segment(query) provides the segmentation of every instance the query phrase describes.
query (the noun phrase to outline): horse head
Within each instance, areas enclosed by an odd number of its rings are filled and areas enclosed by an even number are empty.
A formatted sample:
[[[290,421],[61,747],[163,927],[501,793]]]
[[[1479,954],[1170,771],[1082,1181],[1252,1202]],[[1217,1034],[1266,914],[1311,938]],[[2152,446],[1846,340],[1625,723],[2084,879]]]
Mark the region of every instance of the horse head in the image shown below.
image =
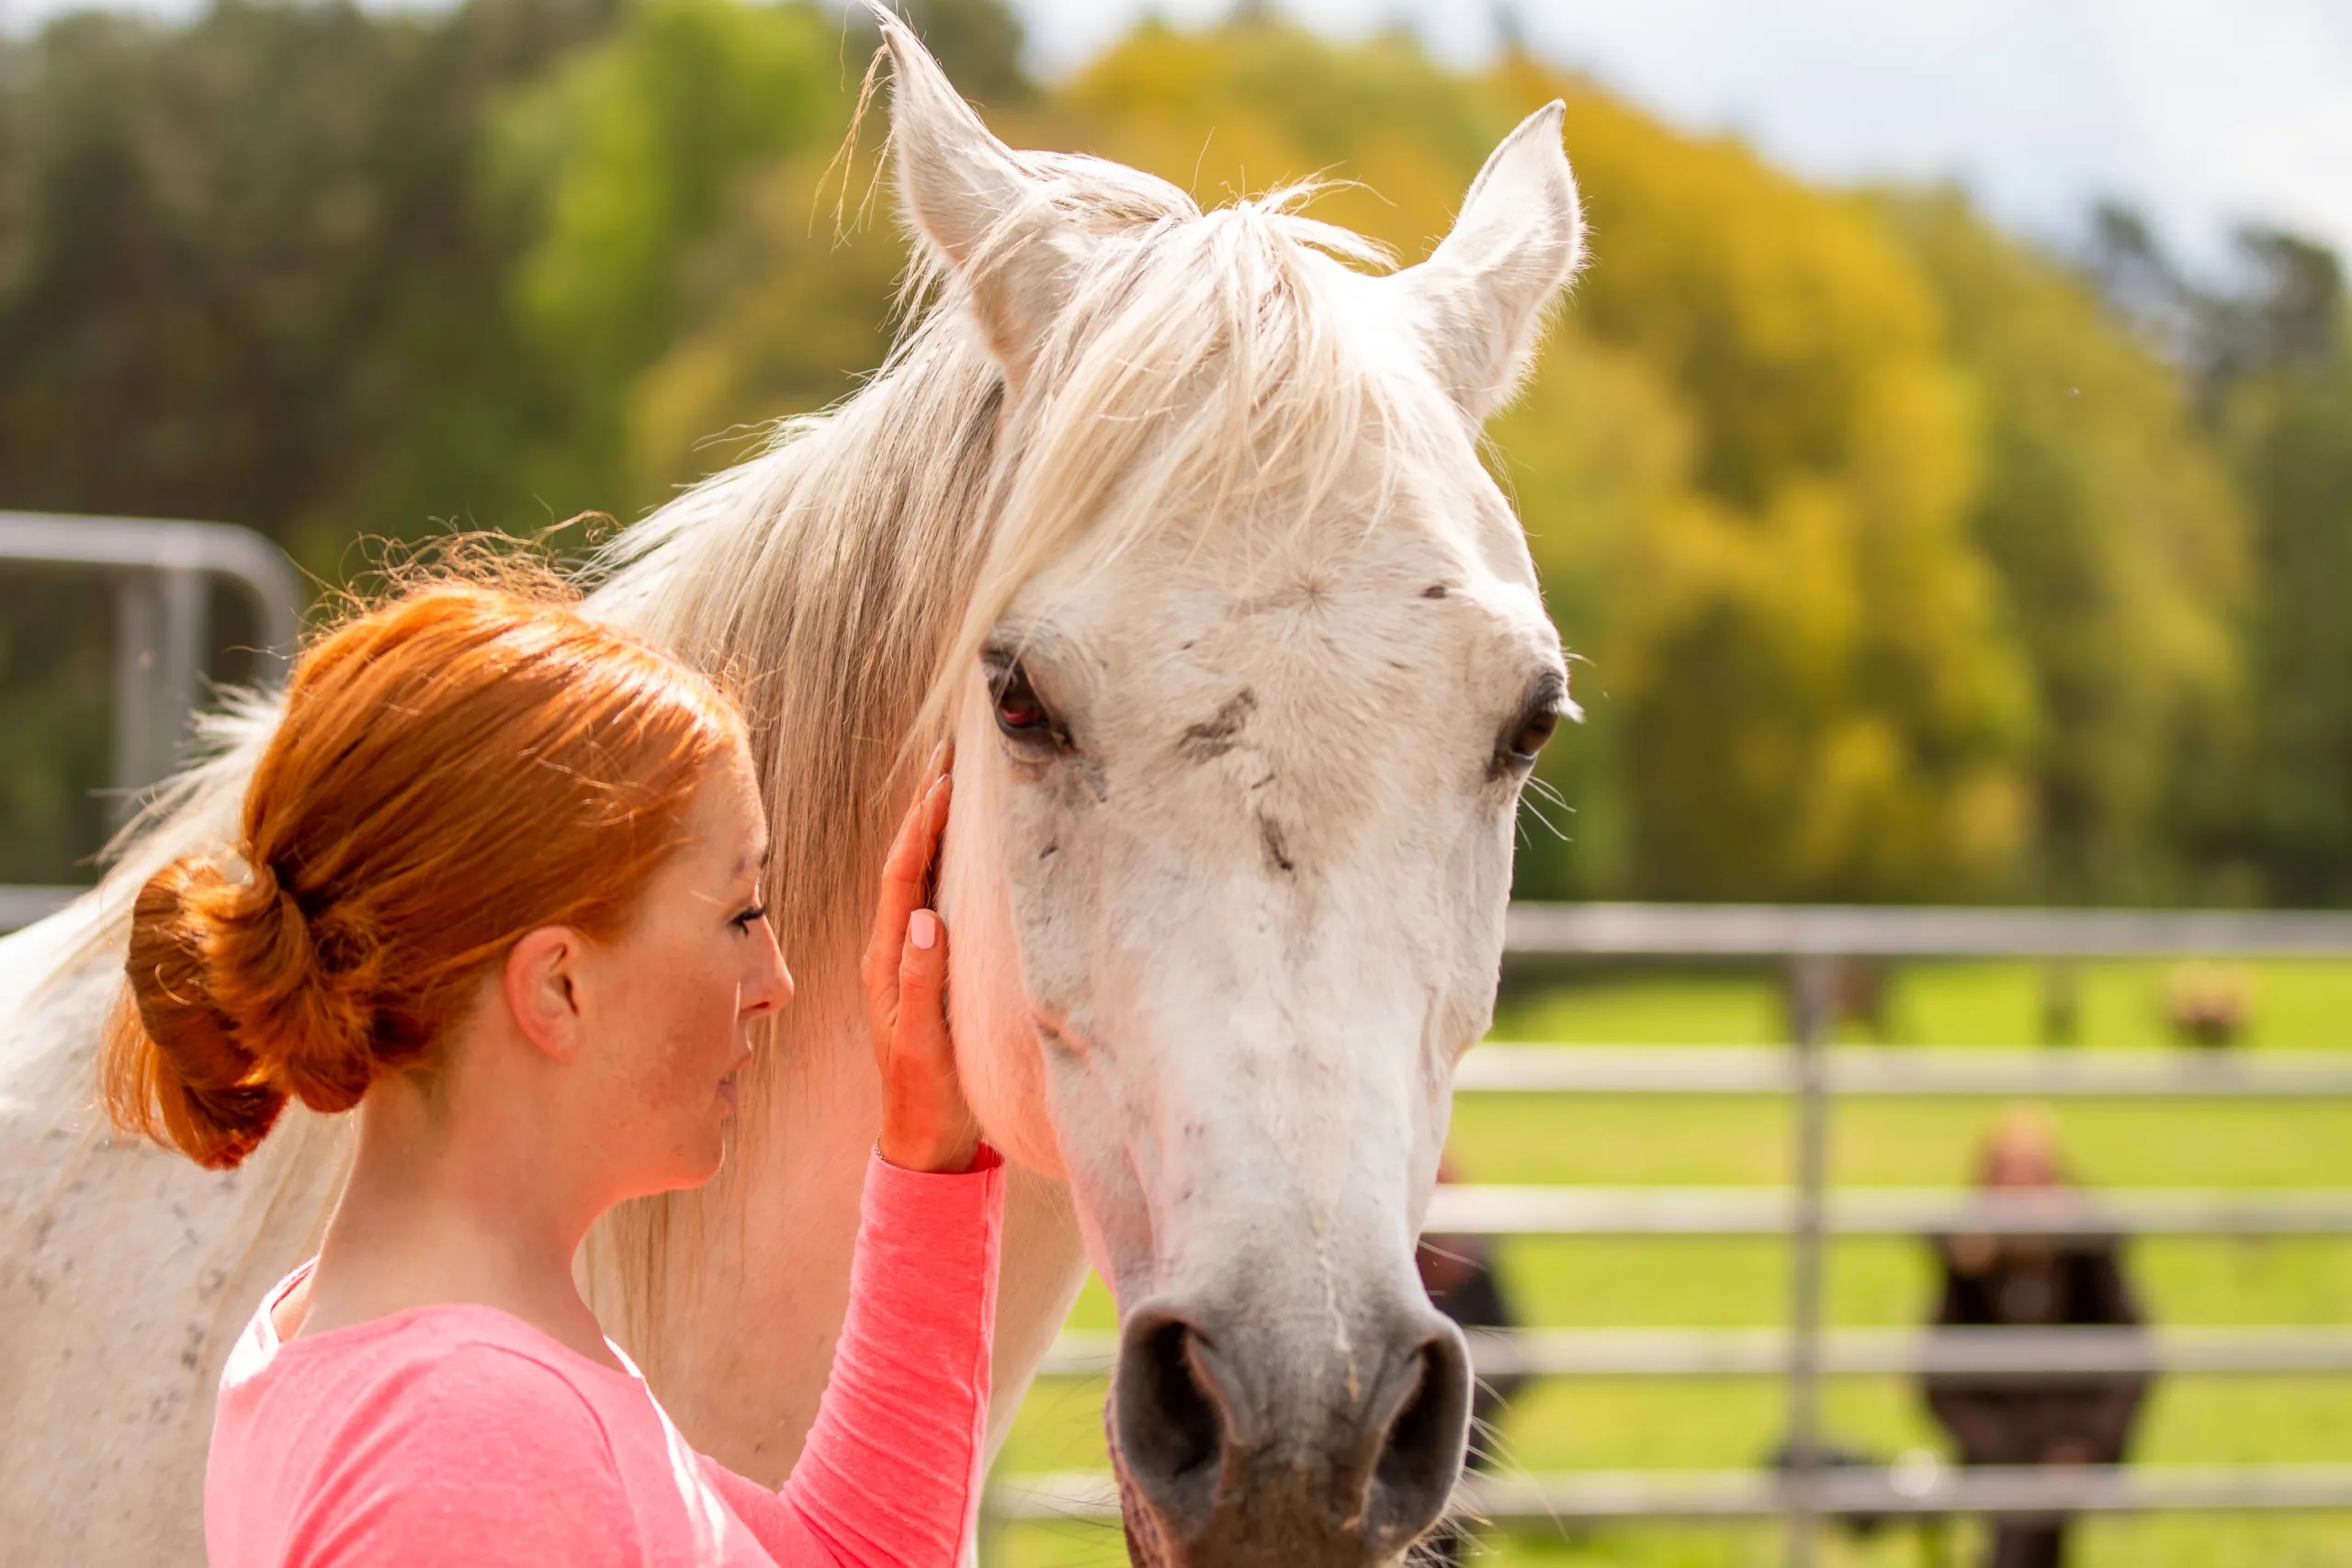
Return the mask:
[[[1424,265],[1381,274],[1364,241],[1299,217],[1286,195],[1204,213],[1173,186],[1100,160],[1011,151],[986,130],[909,34],[888,23],[902,196],[942,287],[961,297],[1003,372],[985,556],[935,703],[956,732],[957,807],[942,885],[957,957],[951,998],[964,1075],[989,1134],[1014,1160],[1069,1182],[1091,1257],[1119,1301],[1121,1346],[1107,1422],[1136,1556],[1159,1564],[1356,1565],[1391,1561],[1440,1514],[1464,1457],[1471,1376],[1463,1339],[1419,1288],[1412,1255],[1444,1137],[1453,1063],[1487,1026],[1498,966],[1517,802],[1535,753],[1569,704],[1565,667],[1514,513],[1478,458],[1480,426],[1525,368],[1545,310],[1577,265],[1581,224],[1555,105],[1531,117],[1491,155],[1449,236]]]

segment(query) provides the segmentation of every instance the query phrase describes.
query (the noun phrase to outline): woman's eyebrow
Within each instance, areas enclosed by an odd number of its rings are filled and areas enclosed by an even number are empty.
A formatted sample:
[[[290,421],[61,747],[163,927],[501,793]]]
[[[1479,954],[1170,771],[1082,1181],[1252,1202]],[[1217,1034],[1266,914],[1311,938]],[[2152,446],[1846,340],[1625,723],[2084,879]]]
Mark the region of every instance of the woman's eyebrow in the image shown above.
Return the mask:
[[[748,852],[739,857],[735,863],[732,874],[741,876],[755,869],[764,871],[769,864],[772,853],[772,844],[763,844],[756,857]]]

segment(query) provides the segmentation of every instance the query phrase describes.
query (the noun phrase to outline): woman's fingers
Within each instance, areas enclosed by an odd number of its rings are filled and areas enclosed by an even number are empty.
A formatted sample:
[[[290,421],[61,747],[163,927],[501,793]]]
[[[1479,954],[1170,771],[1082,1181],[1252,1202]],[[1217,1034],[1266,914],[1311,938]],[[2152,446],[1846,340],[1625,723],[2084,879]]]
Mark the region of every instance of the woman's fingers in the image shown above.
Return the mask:
[[[911,913],[899,970],[899,1006],[892,1046],[894,1068],[935,1070],[943,1066],[952,1066],[952,1054],[944,1013],[943,998],[947,964],[944,924],[933,911],[923,908]]]
[[[945,927],[933,908],[932,874],[952,804],[949,753],[944,745],[933,757],[916,797],[899,827],[883,868],[874,924],[861,974],[868,999],[874,1049],[885,1089],[882,1156],[904,1168],[936,1171],[967,1169],[977,1154],[978,1128],[960,1089],[943,1003],[948,962]]]
[[[875,919],[862,975],[870,1002],[879,1008],[895,993],[899,957],[911,913],[929,900],[931,868],[951,805],[952,780],[941,770],[946,753],[943,747],[934,756],[923,785],[900,825],[885,862]]]
[[[953,1045],[943,1006],[948,960],[945,926],[933,910],[919,908],[911,913],[898,973],[898,1002],[883,1065],[886,1106],[881,1145],[884,1158],[904,1168],[932,1171],[958,1171],[968,1168],[978,1150],[978,1128],[958,1082]]]
[[[923,902],[929,863],[937,839],[934,808],[948,786],[945,778],[932,779],[902,821],[885,863],[876,915],[876,937],[887,931],[892,939],[889,950],[895,952],[897,937],[903,934],[908,915]]]

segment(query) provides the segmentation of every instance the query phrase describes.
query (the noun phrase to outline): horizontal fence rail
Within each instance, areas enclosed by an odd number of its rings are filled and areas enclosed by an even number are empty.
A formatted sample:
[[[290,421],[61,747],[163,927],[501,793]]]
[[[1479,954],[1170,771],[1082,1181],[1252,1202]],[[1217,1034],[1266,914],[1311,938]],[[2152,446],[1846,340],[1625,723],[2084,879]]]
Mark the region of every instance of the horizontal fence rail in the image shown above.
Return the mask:
[[[1516,958],[1664,957],[1775,959],[1809,956],[1843,958],[2301,956],[2352,956],[2352,913],[1807,906],[1597,904],[1516,904],[1510,909],[1506,930],[1506,951]]]
[[[34,923],[63,908],[86,889],[72,887],[0,885],[0,936]]]
[[[233,525],[43,513],[0,512],[0,561],[98,569],[119,573],[187,572],[216,577],[236,585],[249,600],[258,619],[263,656],[281,667],[296,638],[304,594],[285,556],[261,534]]]
[[[1535,1527],[1633,1519],[1765,1519],[1797,1510],[1830,1517],[2196,1513],[2332,1512],[2352,1506],[2352,1464],[2279,1465],[2259,1468],[2188,1465],[2053,1468],[1951,1467],[1937,1462],[1897,1465],[1826,1469],[1804,1476],[1769,1472],[1580,1472],[1573,1474],[1466,1475],[1453,1497],[1456,1516],[1502,1526]],[[999,1520],[1080,1520],[1113,1525],[1119,1517],[1118,1490],[1109,1475],[1095,1471],[1030,1474],[999,1483],[989,1511]]]
[[[2310,1096],[2352,1096],[2352,1052],[2326,1050],[1927,1047],[1877,1045],[1826,1048],[1821,1052],[1822,1089],[1831,1096],[1909,1098],[1949,1097],[2296,1099]],[[1505,1044],[1476,1047],[1464,1056],[1455,1077],[1456,1092],[1740,1096],[1787,1095],[1798,1088],[1796,1066],[1787,1047],[1691,1047]]]
[[[2019,1377],[2101,1377],[2172,1372],[2225,1376],[2352,1375],[2352,1329],[2331,1326],[2233,1327],[1883,1330],[1839,1330],[1824,1334],[1820,1371],[1826,1376],[1920,1376],[1995,1382]],[[1468,1336],[1475,1372],[1481,1377],[1555,1376],[1585,1379],[1783,1376],[1788,1370],[1791,1335],[1781,1329],[1597,1329],[1473,1330]],[[1107,1377],[1115,1362],[1116,1335],[1087,1331],[1060,1336],[1039,1370],[1041,1377]]]
[[[2115,1235],[2325,1235],[2352,1231],[2352,1190],[2109,1189],[2095,1193],[1985,1193],[1972,1190],[1838,1188],[1825,1198],[1821,1224],[1828,1234],[1848,1236],[1905,1237],[1979,1235],[2093,1237]],[[1497,1186],[1441,1187],[1433,1197],[1426,1227],[1432,1232],[1496,1235],[1780,1236],[1794,1232],[1801,1193],[1796,1188]]]

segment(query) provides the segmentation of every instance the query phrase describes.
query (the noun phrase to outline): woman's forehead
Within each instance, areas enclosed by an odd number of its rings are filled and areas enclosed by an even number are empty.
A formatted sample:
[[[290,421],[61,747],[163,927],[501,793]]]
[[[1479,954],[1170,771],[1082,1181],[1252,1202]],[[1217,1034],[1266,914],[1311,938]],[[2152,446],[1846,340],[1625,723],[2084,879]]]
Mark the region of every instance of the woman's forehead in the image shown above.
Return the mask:
[[[706,858],[723,863],[729,869],[752,870],[763,861],[768,843],[764,816],[748,759],[718,761],[696,792],[685,823],[695,849]]]

